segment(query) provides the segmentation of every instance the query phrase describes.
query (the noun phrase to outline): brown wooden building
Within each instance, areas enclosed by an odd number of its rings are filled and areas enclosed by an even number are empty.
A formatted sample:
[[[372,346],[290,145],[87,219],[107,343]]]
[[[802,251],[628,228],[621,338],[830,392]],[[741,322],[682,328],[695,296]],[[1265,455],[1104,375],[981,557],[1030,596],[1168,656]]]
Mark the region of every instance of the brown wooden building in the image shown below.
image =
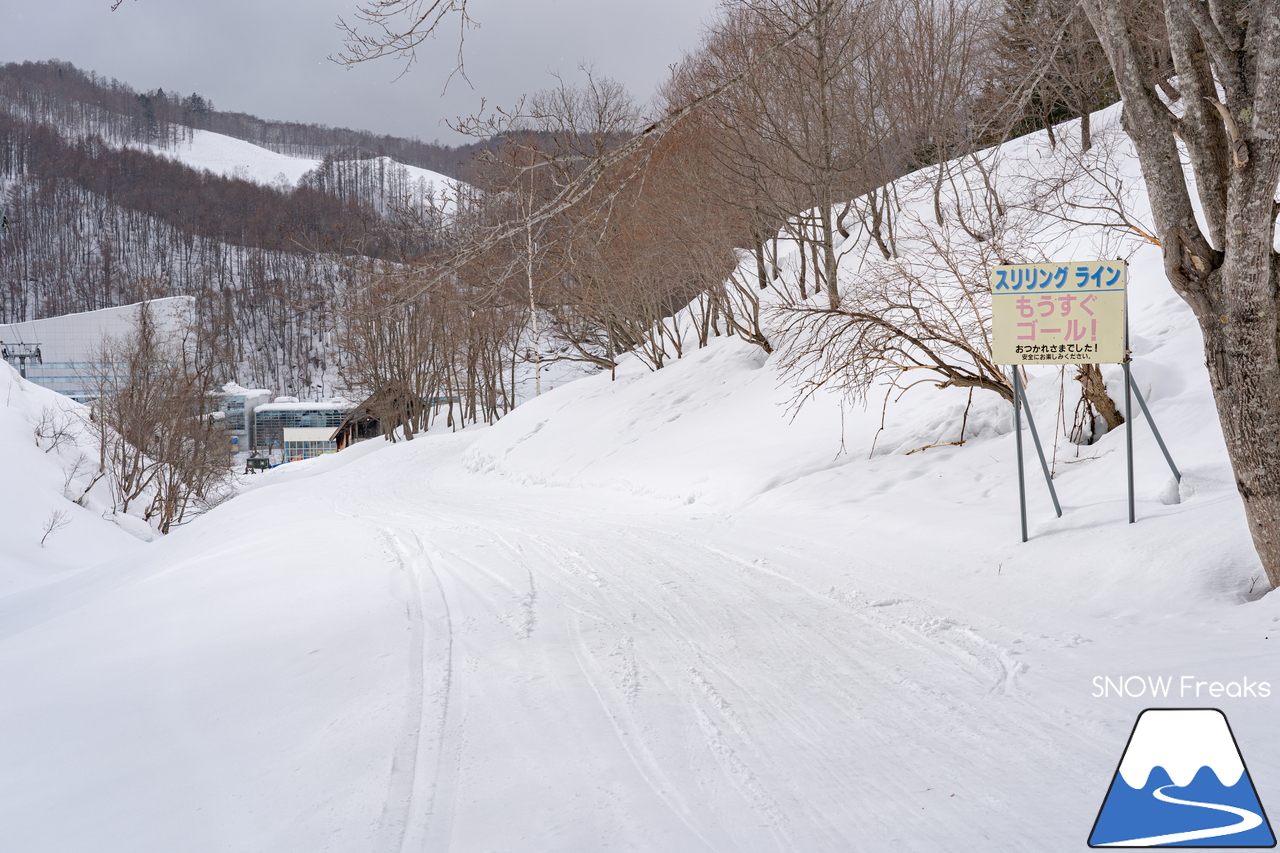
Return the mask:
[[[336,441],[336,449],[340,450],[356,442],[384,435],[390,436],[393,442],[396,429],[403,427],[406,437],[412,437],[414,433],[425,428],[424,420],[427,414],[427,403],[421,397],[405,389],[389,385],[371,395],[354,408],[343,422],[334,432],[331,440]]]

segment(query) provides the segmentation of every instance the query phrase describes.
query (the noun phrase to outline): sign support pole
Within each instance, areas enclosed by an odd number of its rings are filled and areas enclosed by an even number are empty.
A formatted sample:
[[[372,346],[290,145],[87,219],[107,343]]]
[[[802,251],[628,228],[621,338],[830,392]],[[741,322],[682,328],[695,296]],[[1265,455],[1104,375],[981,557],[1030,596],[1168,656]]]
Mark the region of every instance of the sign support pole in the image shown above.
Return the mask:
[[[1023,400],[1027,410],[1027,419],[1046,482],[1049,491],[1058,517],[1062,517],[1062,512],[1047,460],[1042,447],[1030,408],[1029,403],[1026,398],[1025,389],[1023,389]]]
[[[1132,405],[1131,401],[1133,386],[1131,372],[1132,353],[1130,347],[1128,299],[1127,286],[1124,295],[1125,304],[1124,317],[1124,357],[1122,362],[1124,374],[1126,433],[1127,476],[1129,524],[1136,522],[1135,510]]]
[[[1134,468],[1133,449],[1132,385],[1130,362],[1126,353],[1126,360],[1123,364],[1125,393],[1126,443],[1128,499],[1128,519],[1130,524],[1135,523]]]
[[[1014,365],[1013,369],[1016,447],[1018,471],[1019,499],[1020,508],[1022,541],[1028,541],[1023,449],[1021,414],[1021,399],[1022,401],[1020,371],[1018,366]]]
[[[1145,401],[1136,383],[1132,383],[1132,391],[1139,403],[1143,413],[1151,428],[1159,446],[1177,482],[1181,482],[1181,474],[1173,460],[1149,410]]]
[[[1014,384],[1016,411],[1020,412],[1022,406],[1026,407],[1027,420],[1048,489],[1052,499],[1057,516],[1061,518],[1062,512],[1050,471],[1038,434],[1021,379],[1020,368],[1014,365]],[[1017,416],[1019,476],[1024,541],[1026,541],[1026,521],[1025,488],[1023,484],[1023,469],[1021,431],[1021,418]]]

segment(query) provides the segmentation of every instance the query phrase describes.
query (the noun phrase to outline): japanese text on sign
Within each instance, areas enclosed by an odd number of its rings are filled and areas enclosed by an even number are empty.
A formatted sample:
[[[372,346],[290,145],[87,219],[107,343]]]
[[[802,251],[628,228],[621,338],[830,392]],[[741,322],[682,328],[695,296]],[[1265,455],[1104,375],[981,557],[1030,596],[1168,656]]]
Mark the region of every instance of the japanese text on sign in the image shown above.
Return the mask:
[[[1059,363],[1115,363],[1124,361],[1126,264],[1122,261],[1098,261],[1057,264],[995,266],[991,272],[993,351],[997,364]]]

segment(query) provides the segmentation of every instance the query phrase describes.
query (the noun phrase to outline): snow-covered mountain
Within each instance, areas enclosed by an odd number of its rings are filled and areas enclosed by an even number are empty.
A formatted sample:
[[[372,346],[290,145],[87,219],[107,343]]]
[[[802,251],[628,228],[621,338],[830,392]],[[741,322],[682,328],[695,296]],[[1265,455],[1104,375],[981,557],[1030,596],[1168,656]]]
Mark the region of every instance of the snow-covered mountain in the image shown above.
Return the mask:
[[[723,336],[652,373],[634,359],[531,400],[491,428],[428,434],[409,443],[371,443],[260,475],[244,493],[157,543],[110,552],[95,567],[55,572],[0,597],[0,819],[6,851],[403,850],[1068,851],[1083,848],[1137,713],[1146,706],[1203,706],[1208,697],[1178,694],[1182,674],[1199,681],[1276,680],[1272,640],[1280,614],[1253,552],[1217,421],[1194,317],[1165,282],[1157,247],[1134,248],[1129,292],[1135,377],[1185,477],[1175,484],[1145,423],[1135,425],[1138,524],[1126,523],[1124,432],[1078,447],[1065,439],[1073,382],[1055,368],[1030,369],[1029,395],[1054,466],[1065,515],[1055,518],[1028,446],[1031,541],[1020,543],[1012,409],[990,392],[967,393],[925,386],[885,399],[881,385],[864,408],[823,390],[797,411],[778,356]],[[1270,736],[1276,699],[1221,697],[1264,804],[1280,787],[1280,742]],[[1173,676],[1171,694],[1096,695],[1095,677]],[[0,456],[16,488],[36,476],[8,462],[42,452],[16,426],[0,434]],[[35,517],[10,506],[17,523],[0,543],[14,565],[34,553]],[[1056,155],[1039,134],[1011,144],[1006,163],[1047,162]],[[1101,251],[1110,231],[1079,229],[1048,237],[1079,251]],[[1134,157],[1116,136],[1117,167],[1133,187]],[[1114,128],[1114,113],[1094,117],[1098,134]],[[1103,368],[1114,395],[1118,370]]]
[[[189,137],[165,146],[145,146],[147,150],[161,156],[169,157],[197,170],[207,170],[220,176],[241,178],[264,185],[291,188],[306,174],[321,165],[321,160],[281,154],[239,139],[205,130],[194,129],[189,131]],[[434,188],[437,194],[451,192],[458,182],[435,171],[397,163],[385,157],[380,159],[385,167],[404,169],[409,181],[416,187]]]

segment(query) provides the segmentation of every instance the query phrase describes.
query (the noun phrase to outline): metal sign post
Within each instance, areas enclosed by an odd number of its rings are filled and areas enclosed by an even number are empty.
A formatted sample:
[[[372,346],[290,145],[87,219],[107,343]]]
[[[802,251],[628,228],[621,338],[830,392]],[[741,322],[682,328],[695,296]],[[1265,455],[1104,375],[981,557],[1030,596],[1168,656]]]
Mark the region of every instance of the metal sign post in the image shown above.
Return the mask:
[[[1133,380],[1131,367],[1132,355],[1129,346],[1129,334],[1127,318],[1127,289],[1126,292],[1125,353],[1124,363],[1126,436],[1128,499],[1129,524],[1136,523],[1135,502],[1133,440],[1133,432],[1134,424],[1132,412],[1131,397],[1136,397],[1161,451],[1174,476],[1176,484],[1181,482],[1181,475],[1159,431],[1146,403]]]
[[[1127,485],[1128,507],[1128,519],[1131,524],[1136,522],[1135,509],[1135,498],[1133,452],[1133,425],[1131,400],[1132,396],[1132,386],[1130,362],[1127,358],[1123,364],[1125,395]]]
[[[1131,383],[1132,393],[1138,401],[1141,409],[1151,429],[1161,451],[1175,478],[1175,481],[1180,483],[1182,477],[1158,429],[1143,397],[1142,396],[1136,383]]]
[[[1123,261],[1094,261],[1057,264],[1011,265],[994,267],[991,274],[992,308],[992,350],[996,364],[1012,365],[1022,541],[1028,540],[1022,430],[1023,407],[1057,516],[1063,515],[1021,380],[1021,367],[1027,364],[1120,363],[1124,369],[1127,491],[1129,523],[1136,522],[1134,475],[1132,398],[1136,396],[1143,413],[1174,476],[1180,484],[1181,475],[1132,376],[1127,303],[1127,264]]]
[[[1129,523],[1136,523],[1135,502],[1133,448],[1133,432],[1134,424],[1130,397],[1136,397],[1161,451],[1177,483],[1181,483],[1181,473],[1174,462],[1150,411],[1136,384],[1133,380],[1130,362],[1126,361],[1123,366],[1125,375],[1125,406]]]
[[[1045,479],[1057,516],[1062,517],[1062,511],[1046,458],[1034,422],[1033,416],[1022,385],[1020,369],[1014,366],[1015,417],[1019,478],[1019,488],[1022,534],[1022,541],[1027,541],[1028,537],[1027,528],[1021,424],[1021,410],[1025,406],[1028,423]]]
[[[1021,399],[1021,383],[1019,370],[1015,365],[1014,370],[1014,394],[1016,450],[1018,475],[1019,499],[1022,541],[1026,543],[1028,539],[1023,447],[1021,414],[1022,410]]]
[[[1129,524],[1136,522],[1133,453],[1132,385],[1131,363],[1132,357],[1130,349],[1126,290],[1125,299],[1126,311],[1124,329],[1124,358],[1123,363],[1125,398],[1127,487]]]
[[[991,274],[992,310],[992,349],[995,363],[1012,365],[1019,478],[1019,500],[1023,542],[1028,540],[1026,512],[1025,479],[1021,432],[1021,413],[1025,406],[1028,424],[1057,516],[1063,515],[1022,382],[1021,369],[1028,364],[1124,363],[1128,378],[1127,302],[1126,298],[1127,268],[1123,261],[1094,261],[1056,264],[1009,265],[994,267]]]

